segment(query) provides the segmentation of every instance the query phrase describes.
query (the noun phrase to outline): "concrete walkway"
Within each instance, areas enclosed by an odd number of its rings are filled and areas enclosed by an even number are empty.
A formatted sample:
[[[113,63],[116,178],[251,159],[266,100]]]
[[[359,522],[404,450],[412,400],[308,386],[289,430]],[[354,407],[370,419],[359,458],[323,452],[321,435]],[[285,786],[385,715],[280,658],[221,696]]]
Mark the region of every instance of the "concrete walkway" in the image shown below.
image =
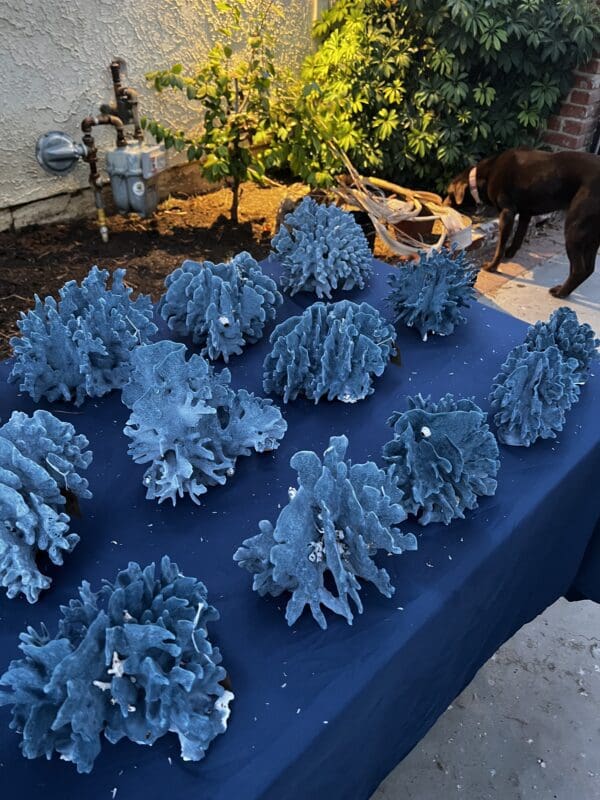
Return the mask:
[[[415,749],[394,769],[370,800],[600,800],[600,606],[589,602],[569,603],[561,599],[507,642],[482,669]],[[600,258],[595,273],[567,301],[553,298],[547,288],[563,282],[568,270],[560,220],[554,220],[534,229],[513,263],[503,265],[497,274],[481,273],[476,286],[482,294],[481,301],[529,322],[545,319],[557,306],[568,305],[600,334]]]
[[[531,233],[513,262],[502,264],[497,273],[480,273],[476,286],[483,293],[482,301],[495,306],[516,317],[531,322],[547,318],[554,309],[562,305],[570,306],[577,314],[581,322],[587,322],[600,334],[600,257],[597,261],[597,268],[593,275],[565,300],[558,300],[549,294],[548,289],[564,281],[569,271],[568,260],[565,251],[561,217],[556,217],[539,226],[532,226]]]
[[[561,600],[520,631],[493,656],[420,743],[386,779],[372,796],[374,800],[600,800],[600,614],[598,606],[588,602],[570,604]]]

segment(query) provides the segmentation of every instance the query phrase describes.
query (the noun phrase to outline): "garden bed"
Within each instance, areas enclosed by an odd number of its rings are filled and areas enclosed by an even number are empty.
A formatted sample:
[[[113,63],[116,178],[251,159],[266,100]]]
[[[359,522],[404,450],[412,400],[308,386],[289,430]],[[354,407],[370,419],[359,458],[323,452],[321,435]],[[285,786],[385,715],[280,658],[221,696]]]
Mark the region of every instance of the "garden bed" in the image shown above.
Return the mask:
[[[149,292],[156,301],[162,292],[164,277],[185,259],[222,261],[242,250],[248,250],[257,258],[263,258],[268,254],[276,212],[287,188],[269,188],[264,190],[250,183],[244,187],[239,225],[232,225],[227,216],[232,197],[227,189],[205,195],[189,198],[171,198],[162,203],[154,217],[146,220],[135,217],[112,216],[109,221],[110,239],[106,245],[100,240],[94,220],[85,220],[70,224],[51,225],[0,234],[0,359],[10,355],[9,338],[17,331],[16,322],[20,312],[32,306],[34,292],[42,297],[53,294],[69,279],[81,280],[94,264],[111,270],[120,267],[127,268],[126,282],[137,291]]]

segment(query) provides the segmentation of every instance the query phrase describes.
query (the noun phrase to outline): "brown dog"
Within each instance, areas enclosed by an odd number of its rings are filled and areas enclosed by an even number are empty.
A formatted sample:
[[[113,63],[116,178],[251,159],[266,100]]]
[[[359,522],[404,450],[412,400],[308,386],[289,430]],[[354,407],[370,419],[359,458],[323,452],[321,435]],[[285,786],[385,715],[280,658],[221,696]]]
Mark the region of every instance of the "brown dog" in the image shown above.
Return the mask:
[[[567,209],[565,228],[566,249],[570,264],[570,272],[564,283],[549,289],[554,297],[565,298],[594,272],[596,254],[600,245],[600,157],[589,153],[571,152],[547,152],[523,149],[512,149],[482,161],[458,175],[449,185],[444,203],[458,207],[470,199],[477,204],[483,203],[493,206],[500,212],[498,244],[493,259],[482,266],[487,270],[496,270],[503,258],[510,258],[516,254],[522,243],[532,216]],[[519,217],[518,225],[510,246],[508,242],[517,213]]]

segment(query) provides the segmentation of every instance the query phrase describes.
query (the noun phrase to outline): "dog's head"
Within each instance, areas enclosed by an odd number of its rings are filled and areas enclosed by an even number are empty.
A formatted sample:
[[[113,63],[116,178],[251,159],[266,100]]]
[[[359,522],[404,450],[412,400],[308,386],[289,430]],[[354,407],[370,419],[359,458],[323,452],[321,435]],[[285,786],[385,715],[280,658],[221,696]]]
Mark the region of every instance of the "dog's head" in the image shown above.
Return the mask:
[[[446,197],[443,202],[444,205],[458,208],[473,200],[469,190],[469,178],[470,168],[466,168],[451,181],[447,188]]]

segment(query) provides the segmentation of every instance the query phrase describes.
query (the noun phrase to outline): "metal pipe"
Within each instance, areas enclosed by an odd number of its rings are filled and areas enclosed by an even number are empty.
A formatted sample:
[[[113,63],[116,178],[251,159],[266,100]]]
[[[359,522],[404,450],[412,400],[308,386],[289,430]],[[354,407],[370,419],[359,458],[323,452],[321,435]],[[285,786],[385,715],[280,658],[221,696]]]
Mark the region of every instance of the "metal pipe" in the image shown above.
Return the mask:
[[[126,101],[131,112],[134,126],[134,137],[137,141],[142,142],[144,141],[144,134],[141,126],[139,112],[139,94],[135,89],[128,87],[121,90],[121,95]]]
[[[99,232],[103,242],[107,243],[109,238],[108,233],[108,229],[103,196],[101,187],[94,187],[94,197],[96,209],[96,215]]]
[[[98,117],[86,116],[80,125],[84,135],[82,140],[85,147],[85,154],[82,159],[89,165],[89,182],[93,189],[96,209],[96,215],[99,232],[103,242],[108,243],[108,231],[102,187],[106,184],[98,172],[98,153],[94,138],[91,132],[93,127],[97,125],[113,125],[117,130],[117,146],[121,147],[126,145],[123,123],[119,118],[111,115],[102,115]]]
[[[89,178],[90,183],[94,188],[98,185],[100,178],[98,173],[97,158],[97,150],[94,139],[89,130],[84,135],[82,140],[86,151],[83,159],[89,166],[90,171]]]
[[[125,95],[127,88],[122,85],[121,78],[121,71],[124,66],[124,62],[120,59],[114,59],[109,66],[111,73],[115,100],[114,104],[104,104],[100,106],[101,113],[116,115],[122,120],[124,124],[129,124],[132,120],[132,114],[130,106]]]
[[[122,61],[116,59],[111,62],[109,69],[110,68],[113,83],[115,99],[118,104],[120,97],[120,92],[122,87],[121,82],[121,73]]]
[[[96,210],[96,215],[99,232],[104,243],[108,242],[108,231],[102,190],[103,182],[98,171],[98,165],[97,150],[94,139],[88,127],[86,117],[86,131],[83,137],[83,142],[86,149],[85,155],[83,159],[89,166],[89,182],[94,192],[94,198]]]
[[[111,114],[116,114],[126,125],[133,121],[134,127],[134,138],[141,143],[144,139],[144,135],[140,124],[139,105],[139,96],[137,91],[130,87],[123,86],[121,80],[121,71],[124,65],[123,61],[116,59],[110,63],[110,68],[115,98],[115,105],[101,105],[101,112]]]
[[[116,116],[108,114],[101,114],[97,117],[89,116],[84,119],[81,124],[81,129],[84,134],[84,144],[85,142],[85,135],[90,135],[92,127],[102,125],[111,125],[116,128],[117,138],[116,143],[118,147],[125,147],[127,143],[125,138],[124,125],[121,119]]]

